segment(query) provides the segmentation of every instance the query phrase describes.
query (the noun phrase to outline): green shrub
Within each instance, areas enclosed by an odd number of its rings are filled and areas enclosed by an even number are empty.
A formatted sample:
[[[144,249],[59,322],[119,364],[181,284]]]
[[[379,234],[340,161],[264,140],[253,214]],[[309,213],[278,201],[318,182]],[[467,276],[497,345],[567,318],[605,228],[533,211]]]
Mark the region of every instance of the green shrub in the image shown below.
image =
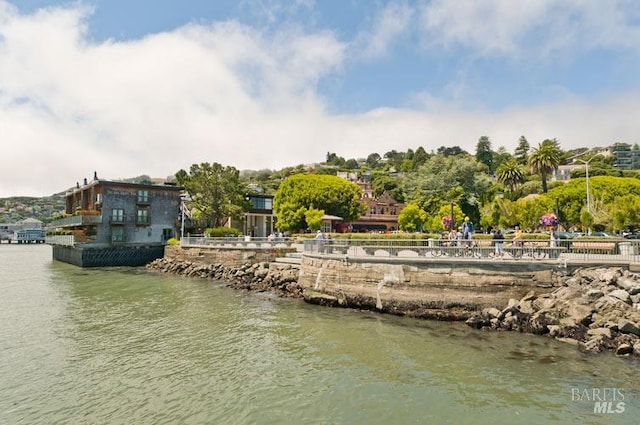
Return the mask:
[[[216,227],[214,228],[207,228],[204,232],[205,236],[210,237],[219,237],[238,236],[242,236],[242,233],[238,229],[226,227]]]
[[[48,231],[46,234],[48,236],[70,235],[74,234],[71,232],[72,231],[59,229],[59,230]]]
[[[167,240],[167,242],[168,245],[177,246],[175,245],[180,245],[180,241],[177,238],[173,237]]]

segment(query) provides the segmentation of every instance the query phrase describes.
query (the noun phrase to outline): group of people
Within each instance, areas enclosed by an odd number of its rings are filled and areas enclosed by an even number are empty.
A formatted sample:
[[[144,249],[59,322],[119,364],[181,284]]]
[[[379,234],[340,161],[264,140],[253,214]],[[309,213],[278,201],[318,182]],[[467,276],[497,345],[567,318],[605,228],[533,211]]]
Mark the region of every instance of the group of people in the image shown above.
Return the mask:
[[[442,246],[464,246],[465,243],[467,246],[471,246],[473,237],[473,233],[476,232],[472,221],[470,221],[469,217],[465,217],[462,226],[458,227],[458,229],[453,228],[448,232],[441,232],[439,244]]]
[[[275,233],[273,232],[268,235],[267,240],[270,242],[282,239],[284,238],[284,234],[281,232]]]

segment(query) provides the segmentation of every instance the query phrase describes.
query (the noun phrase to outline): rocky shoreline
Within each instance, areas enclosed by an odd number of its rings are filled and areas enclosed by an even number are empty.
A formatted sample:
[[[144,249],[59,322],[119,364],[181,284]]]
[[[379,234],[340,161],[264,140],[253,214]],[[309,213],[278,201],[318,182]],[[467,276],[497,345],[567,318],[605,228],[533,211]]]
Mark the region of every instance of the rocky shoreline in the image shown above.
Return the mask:
[[[298,283],[299,270],[291,265],[274,263],[262,262],[251,264],[246,264],[239,267],[231,267],[220,264],[205,264],[189,261],[182,261],[164,257],[149,263],[147,267],[161,272],[175,274],[188,277],[212,279],[226,282],[226,286],[236,289],[240,289],[257,292],[263,292],[270,291],[282,297],[302,298],[303,289]]]
[[[519,300],[513,299],[502,309],[488,308],[468,319],[466,323],[474,328],[525,332],[540,335],[546,335],[575,345],[585,352],[613,351],[618,355],[627,355],[640,356],[640,275],[618,268],[581,269],[563,278],[560,285],[551,292],[537,295],[531,292]]]
[[[640,356],[640,275],[615,267],[610,268],[581,269],[568,276],[564,276],[551,292],[540,294],[531,292],[519,300],[511,299],[506,307],[485,308],[465,321],[472,328],[487,330],[524,332],[552,337],[575,345],[585,352],[613,351],[618,355]],[[157,271],[189,277],[212,279],[226,282],[228,287],[259,292],[270,291],[282,297],[303,298],[304,288],[298,282],[299,268],[288,264],[262,262],[234,267],[217,264],[207,264],[164,257],[152,262],[146,266]],[[370,308],[369,304],[360,306],[349,302],[349,308]],[[446,320],[450,317],[445,315],[437,317]],[[394,313],[403,315],[403,311]]]

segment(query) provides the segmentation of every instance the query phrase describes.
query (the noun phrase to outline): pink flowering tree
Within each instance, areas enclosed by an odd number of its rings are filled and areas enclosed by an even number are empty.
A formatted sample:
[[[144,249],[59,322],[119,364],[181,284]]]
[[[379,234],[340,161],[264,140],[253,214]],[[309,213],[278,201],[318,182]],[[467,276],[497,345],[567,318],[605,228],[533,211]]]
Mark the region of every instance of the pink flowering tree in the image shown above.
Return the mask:
[[[540,219],[540,224],[546,227],[550,227],[557,226],[559,221],[555,214],[549,213],[542,215]]]
[[[441,220],[441,223],[444,229],[449,229],[452,227],[453,223],[453,219],[450,214],[445,216],[443,216]]]

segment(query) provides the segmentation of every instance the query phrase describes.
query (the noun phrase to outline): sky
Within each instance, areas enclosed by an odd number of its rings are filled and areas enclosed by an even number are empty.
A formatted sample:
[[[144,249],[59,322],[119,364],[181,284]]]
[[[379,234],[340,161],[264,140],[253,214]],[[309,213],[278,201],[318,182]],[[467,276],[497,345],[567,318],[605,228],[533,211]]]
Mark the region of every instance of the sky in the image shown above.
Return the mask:
[[[473,154],[479,137],[488,136],[495,151],[501,147],[512,153],[523,134],[533,148],[544,139],[557,138],[562,149],[640,143],[640,8],[636,0],[432,0],[410,1],[353,0],[82,0],[78,1],[0,0],[0,196],[45,196],[66,190],[96,172],[100,178],[113,179],[137,176],[166,177],[195,163],[216,162],[243,170],[278,169],[323,161],[329,151],[347,159],[423,147],[428,152],[457,145]]]

